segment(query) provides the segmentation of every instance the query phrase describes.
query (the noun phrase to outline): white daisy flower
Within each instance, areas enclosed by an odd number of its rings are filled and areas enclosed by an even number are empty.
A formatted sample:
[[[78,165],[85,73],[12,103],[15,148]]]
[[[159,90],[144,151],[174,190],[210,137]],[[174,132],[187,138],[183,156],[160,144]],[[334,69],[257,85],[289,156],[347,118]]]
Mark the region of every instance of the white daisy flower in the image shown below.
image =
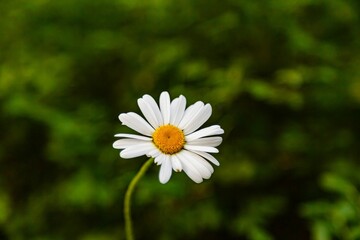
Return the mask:
[[[139,107],[146,119],[133,112],[119,114],[119,118],[123,125],[125,125],[141,134],[140,135],[120,133],[114,136],[123,138],[114,142],[113,147],[116,149],[123,149],[120,153],[121,158],[132,158],[144,155],[154,158],[154,162],[158,165],[161,165],[159,175],[160,182],[164,184],[168,182],[172,174],[172,170],[179,172],[183,170],[194,182],[199,183],[205,179],[209,179],[214,170],[212,166],[208,161],[218,166],[221,164],[209,153],[219,153],[216,147],[221,144],[222,138],[214,135],[224,134],[224,130],[218,125],[207,127],[197,131],[209,118],[212,112],[211,106],[200,101],[186,108],[186,98],[181,95],[170,102],[170,97],[168,92],[162,92],[160,96],[159,106],[151,96],[145,95],[138,100]]]

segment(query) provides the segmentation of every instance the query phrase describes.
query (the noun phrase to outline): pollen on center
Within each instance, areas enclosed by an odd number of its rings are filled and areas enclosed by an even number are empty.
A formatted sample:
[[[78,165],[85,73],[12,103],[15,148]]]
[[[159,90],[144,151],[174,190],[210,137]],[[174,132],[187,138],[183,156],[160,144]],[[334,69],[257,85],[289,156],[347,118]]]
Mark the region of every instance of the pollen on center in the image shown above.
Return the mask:
[[[152,136],[153,137],[153,141],[157,148],[162,152],[166,154],[174,154],[178,152],[182,149],[185,144],[185,137],[183,131],[178,128],[178,127],[168,124],[169,125],[163,125],[156,129]]]

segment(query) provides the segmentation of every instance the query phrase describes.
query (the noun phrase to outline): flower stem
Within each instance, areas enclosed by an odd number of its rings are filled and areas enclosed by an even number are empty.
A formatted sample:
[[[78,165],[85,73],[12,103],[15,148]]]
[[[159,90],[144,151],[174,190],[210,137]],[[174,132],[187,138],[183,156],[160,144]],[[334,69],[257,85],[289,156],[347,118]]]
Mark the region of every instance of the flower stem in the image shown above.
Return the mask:
[[[125,230],[127,240],[134,240],[133,230],[131,216],[131,197],[135,187],[139,181],[145,173],[153,161],[153,158],[151,158],[145,162],[142,166],[139,171],[131,181],[125,194],[124,207]]]

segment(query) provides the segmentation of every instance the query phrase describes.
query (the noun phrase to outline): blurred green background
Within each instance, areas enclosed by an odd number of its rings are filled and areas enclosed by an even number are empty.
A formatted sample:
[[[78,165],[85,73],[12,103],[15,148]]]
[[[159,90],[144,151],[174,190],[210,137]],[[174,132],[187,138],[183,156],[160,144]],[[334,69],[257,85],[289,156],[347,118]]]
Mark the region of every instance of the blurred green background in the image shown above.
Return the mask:
[[[146,92],[157,98],[163,90],[168,90],[173,98],[185,94],[189,104],[199,100],[213,104],[213,115],[206,125],[220,124],[225,131],[224,140],[216,157],[220,162],[211,179],[196,185],[183,173],[175,174],[167,185],[158,182],[159,167],[153,166],[136,189],[133,204],[134,226],[138,239],[180,240],[186,239],[295,240],[360,240],[360,62],[360,2],[356,0],[258,0],[254,1],[240,0],[211,1],[195,0],[173,1],[106,0],[102,1],[74,0],[51,1],[47,0],[2,0],[0,6],[0,240],[103,240],[124,239],[122,208],[125,188],[147,157],[128,160],[119,158],[119,151],[112,148],[115,133],[128,131],[117,119],[120,112],[139,111],[135,101]]]

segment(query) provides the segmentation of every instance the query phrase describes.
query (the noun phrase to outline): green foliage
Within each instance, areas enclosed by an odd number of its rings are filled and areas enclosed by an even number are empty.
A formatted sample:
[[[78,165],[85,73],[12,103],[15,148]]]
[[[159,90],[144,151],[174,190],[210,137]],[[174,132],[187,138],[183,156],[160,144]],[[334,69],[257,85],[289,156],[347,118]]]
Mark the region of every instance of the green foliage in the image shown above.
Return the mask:
[[[146,93],[157,97],[161,91],[168,90],[173,98],[181,93],[187,97],[188,105],[199,100],[213,104],[213,115],[207,124],[220,124],[225,130],[224,141],[217,156],[222,166],[216,168],[212,178],[199,185],[195,184],[182,173],[175,173],[167,185],[160,184],[157,177],[159,167],[153,166],[136,189],[133,205],[134,226],[138,239],[242,239],[257,240],[284,239],[301,240],[360,239],[359,151],[360,135],[360,28],[360,6],[357,0],[303,0],[253,1],[237,0],[215,1],[134,1],[116,0],[94,1],[5,0],[0,2],[0,207],[0,239],[20,240],[71,239],[92,240],[123,239],[122,205],[126,187],[145,159],[120,160],[117,150],[111,148],[115,132],[132,132],[121,125],[117,118],[119,112],[138,111],[136,99]]]
[[[304,216],[311,219],[313,223],[313,238],[317,240],[338,238],[341,239],[347,239],[351,240],[360,238],[360,228],[359,230],[360,222],[360,195],[353,183],[334,173],[324,173],[321,178],[321,185],[324,190],[335,193],[333,199],[319,201],[305,204],[303,208],[303,212]]]

